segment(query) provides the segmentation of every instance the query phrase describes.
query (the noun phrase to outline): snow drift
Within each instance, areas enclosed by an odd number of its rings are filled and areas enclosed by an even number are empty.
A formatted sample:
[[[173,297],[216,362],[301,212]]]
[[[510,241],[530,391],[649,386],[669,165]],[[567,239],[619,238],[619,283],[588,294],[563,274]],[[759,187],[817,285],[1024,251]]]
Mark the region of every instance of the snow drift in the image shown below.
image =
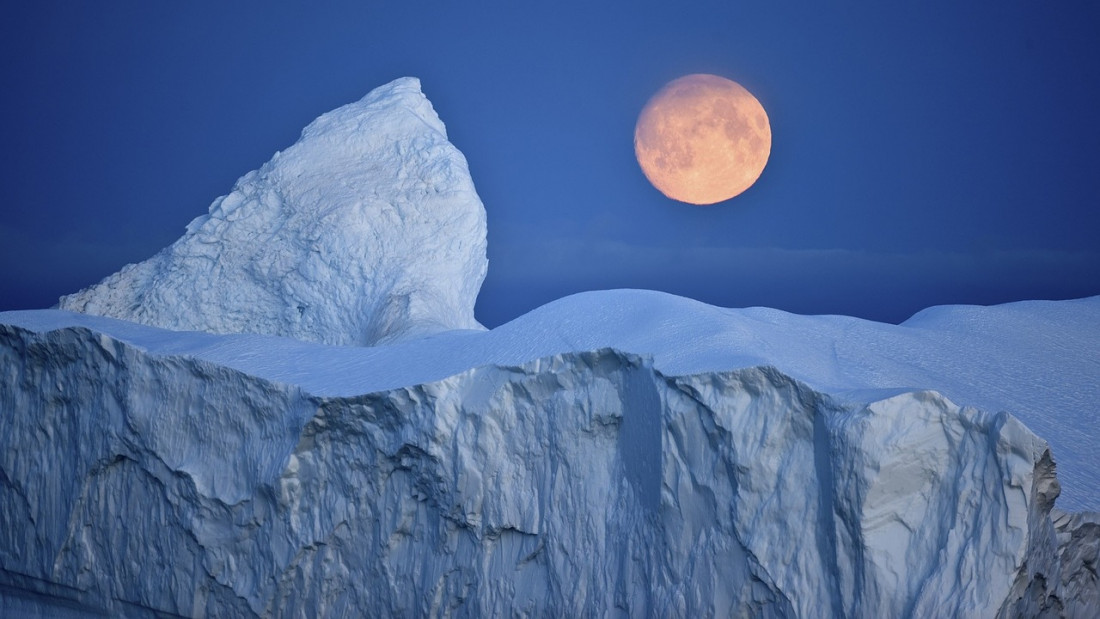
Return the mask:
[[[147,261],[127,266],[98,284],[59,300],[62,309],[113,317],[171,329],[229,333],[262,333],[333,344],[363,345],[450,329],[480,329],[473,315],[474,302],[487,269],[485,213],[461,153],[447,141],[445,128],[414,78],[403,78],[378,88],[360,100],[323,115],[304,129],[300,141],[237,181],[231,193],[214,201],[207,214],[192,221],[183,237]]]

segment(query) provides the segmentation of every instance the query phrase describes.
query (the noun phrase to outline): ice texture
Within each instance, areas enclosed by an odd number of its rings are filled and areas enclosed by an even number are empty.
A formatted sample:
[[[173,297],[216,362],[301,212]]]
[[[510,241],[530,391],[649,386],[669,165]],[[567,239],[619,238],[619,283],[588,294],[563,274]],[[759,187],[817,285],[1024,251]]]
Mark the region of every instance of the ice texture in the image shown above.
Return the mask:
[[[169,613],[190,616],[956,616],[1095,616],[1100,608],[1096,567],[1100,516],[1058,510],[1057,452],[1006,409],[973,406],[1014,399],[1012,380],[1049,362],[1062,373],[1059,388],[1092,390],[1093,339],[1100,298],[979,308],[935,308],[898,327],[834,316],[804,317],[766,309],[726,310],[656,292],[614,291],[568,297],[489,332],[454,332],[375,348],[335,347],[274,337],[173,332],[62,310],[0,313],[0,609],[60,605],[61,610],[130,615]],[[996,352],[1007,332],[1020,333],[1015,357],[977,363],[949,360],[963,332],[970,357]],[[1064,421],[1090,432],[1084,410],[1063,410]],[[986,399],[971,397],[989,385],[1005,387]],[[1095,474],[1095,459],[1077,465]],[[936,375],[953,395],[935,388]]]
[[[300,140],[260,168],[241,177],[229,194],[214,201],[208,213],[191,222],[182,238],[144,262],[127,266],[94,286],[60,299],[60,308],[172,329],[227,333],[263,333],[331,344],[365,345],[452,329],[481,329],[473,314],[474,303],[487,269],[485,212],[471,180],[464,156],[447,140],[445,128],[414,78],[403,78],[371,91],[361,100],[320,116],[303,130]]]

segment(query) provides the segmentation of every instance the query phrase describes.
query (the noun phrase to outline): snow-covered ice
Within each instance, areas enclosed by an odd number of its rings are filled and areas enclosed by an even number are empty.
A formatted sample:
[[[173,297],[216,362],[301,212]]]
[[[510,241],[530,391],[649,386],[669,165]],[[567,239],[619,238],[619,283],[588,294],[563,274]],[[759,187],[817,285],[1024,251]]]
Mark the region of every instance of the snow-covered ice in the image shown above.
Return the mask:
[[[684,615],[735,614],[890,616],[1027,616],[1051,609],[1088,616],[1100,602],[1093,565],[1100,528],[1095,514],[1071,517],[1051,507],[1059,491],[1051,455],[1070,476],[1059,505],[1094,507],[1096,463],[1075,436],[1098,436],[1088,400],[1094,395],[1099,299],[931,309],[898,327],[837,316],[800,316],[759,308],[731,311],[656,292],[621,290],[569,296],[489,332],[456,331],[382,347],[337,347],[266,336],[172,332],[112,319],[54,310],[1,313],[4,411],[3,453],[4,565],[25,579],[6,584],[56,596],[58,586],[68,601],[115,613],[133,604],[184,615],[378,612],[384,614]],[[1016,418],[1070,427],[1053,449]]]
[[[560,299],[489,332],[457,331],[388,346],[368,348],[330,347],[322,349],[284,338],[180,336],[131,324],[70,315],[55,320],[49,311],[5,313],[5,319],[32,328],[49,329],[61,324],[81,324],[157,353],[196,355],[272,381],[296,384],[319,396],[347,396],[435,381],[481,365],[518,365],[533,359],[566,352],[610,348],[653,357],[654,368],[671,376],[770,365],[816,388],[835,394],[868,390],[935,389],[956,402],[993,412],[1008,411],[1053,445],[1064,490],[1058,504],[1070,510],[1100,510],[1100,462],[1095,449],[1100,429],[1100,297],[1068,301],[1028,301],[995,306],[946,306],[926,309],[899,326],[840,316],[803,316],[766,308],[726,309],[655,291],[617,290],[584,293]]]
[[[471,180],[464,156],[447,140],[445,128],[415,78],[402,78],[372,91],[361,100],[323,115],[304,129],[300,140],[257,170],[240,177],[231,193],[214,201],[208,213],[191,222],[182,238],[144,262],[127,266],[93,286],[59,300],[61,308],[179,330],[280,335],[332,344],[369,344],[456,328],[481,329],[473,315],[474,303],[487,269],[485,212]]]

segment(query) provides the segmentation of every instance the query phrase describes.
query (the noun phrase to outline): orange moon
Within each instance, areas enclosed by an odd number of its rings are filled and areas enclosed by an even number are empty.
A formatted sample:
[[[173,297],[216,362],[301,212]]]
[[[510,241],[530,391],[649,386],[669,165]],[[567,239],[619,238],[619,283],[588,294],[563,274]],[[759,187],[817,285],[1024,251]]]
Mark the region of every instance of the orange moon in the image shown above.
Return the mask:
[[[646,177],[663,194],[675,200],[698,205],[709,205],[737,196],[756,182],[767,163],[771,148],[771,130],[766,111],[756,98],[736,82],[716,75],[692,74],[669,82],[648,101],[638,118],[634,140],[636,157]]]

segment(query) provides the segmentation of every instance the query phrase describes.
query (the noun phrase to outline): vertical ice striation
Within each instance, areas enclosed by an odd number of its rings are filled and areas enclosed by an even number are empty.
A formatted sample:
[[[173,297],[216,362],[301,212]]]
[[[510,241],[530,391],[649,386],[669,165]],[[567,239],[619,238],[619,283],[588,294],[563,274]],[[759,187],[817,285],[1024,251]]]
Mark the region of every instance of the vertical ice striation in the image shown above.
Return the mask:
[[[323,115],[305,128],[299,141],[257,170],[240,177],[231,193],[214,201],[208,214],[193,220],[182,238],[146,261],[128,266],[93,286],[59,300],[63,309],[119,318],[165,328],[220,333],[264,333],[332,344],[366,345],[452,329],[480,329],[472,310],[487,268],[485,212],[471,180],[464,157],[447,139],[445,128],[414,78],[402,78],[372,91],[361,100]]]

